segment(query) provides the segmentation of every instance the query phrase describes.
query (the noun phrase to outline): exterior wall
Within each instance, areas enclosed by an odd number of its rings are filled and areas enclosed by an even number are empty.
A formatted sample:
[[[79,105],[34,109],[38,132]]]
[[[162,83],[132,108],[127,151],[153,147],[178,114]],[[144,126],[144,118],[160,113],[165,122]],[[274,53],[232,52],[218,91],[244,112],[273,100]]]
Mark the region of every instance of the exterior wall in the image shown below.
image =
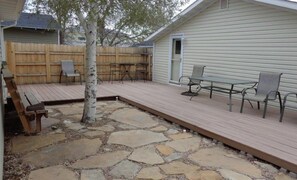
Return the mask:
[[[9,28],[4,31],[5,36],[4,39],[6,41],[18,42],[23,43],[33,43],[52,44],[58,44],[58,32],[56,31],[39,30],[27,29],[23,29]]]
[[[2,180],[3,176],[3,166],[4,148],[4,132],[3,128],[4,112],[4,108],[3,91],[3,87],[2,74],[0,74],[0,180]],[[2,44],[1,42],[3,37],[1,25],[0,27],[0,70],[2,67]]]
[[[154,64],[153,77],[154,77],[153,81],[161,83],[168,83],[169,81],[168,75],[169,57],[169,36],[165,36],[167,37],[163,38],[156,43],[155,42],[154,51],[154,56],[153,54],[154,59],[153,66]]]
[[[279,72],[284,73],[281,80],[280,90],[283,94],[288,91],[297,91],[297,13],[288,12],[274,8],[246,2],[239,0],[229,0],[229,8],[220,10],[219,1],[173,31],[172,30],[171,34],[184,33],[183,75],[190,75],[191,73],[193,64],[201,64],[206,65],[205,74],[212,75],[216,75],[233,78],[237,78],[251,80],[257,80],[260,71]],[[170,34],[169,34],[155,42],[156,47],[154,56],[155,60],[155,82],[168,83],[169,40]]]

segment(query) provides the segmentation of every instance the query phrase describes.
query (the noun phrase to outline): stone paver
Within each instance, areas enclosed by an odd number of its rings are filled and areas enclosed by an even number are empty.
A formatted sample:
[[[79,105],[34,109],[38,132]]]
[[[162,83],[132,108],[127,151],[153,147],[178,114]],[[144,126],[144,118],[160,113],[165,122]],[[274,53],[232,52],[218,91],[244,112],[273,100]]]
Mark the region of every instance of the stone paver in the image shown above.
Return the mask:
[[[110,115],[109,118],[113,119],[119,122],[134,126],[140,128],[147,128],[152,127],[158,125],[158,122],[154,121],[152,118],[152,117],[145,113],[136,109],[132,109],[124,108],[125,109],[121,109],[117,110]]]
[[[41,123],[43,129],[47,128],[53,125],[60,123],[60,120],[55,118],[50,117],[46,118],[43,117]],[[32,121],[31,124],[36,122],[34,121]]]
[[[194,172],[201,168],[198,167],[198,166],[186,164],[182,162],[178,161],[173,161],[175,162],[167,163],[169,164],[159,165],[159,166],[166,174],[171,175],[185,174]]]
[[[24,162],[30,163],[37,167],[44,166],[55,165],[64,162],[68,160],[71,161],[83,158],[84,157],[96,154],[96,153],[99,149],[102,143],[99,139],[91,139],[93,140],[85,139],[80,139],[74,141],[60,144],[54,145],[47,147],[46,147],[39,151],[26,154],[23,158]]]
[[[198,149],[200,145],[201,139],[200,137],[194,137],[186,139],[181,139],[169,142],[166,143],[166,145],[171,147],[177,151],[181,152],[194,151]]]
[[[82,114],[75,114],[77,115],[67,116],[70,120],[71,118],[72,123],[73,122],[79,123],[80,122],[82,118]]]
[[[208,138],[204,138],[194,133],[188,133],[179,126],[162,120],[119,101],[97,102],[98,110],[96,114],[97,122],[93,124],[80,124],[83,108],[83,103],[76,103],[68,105],[50,107],[49,118],[42,121],[44,127],[50,127],[55,124],[55,128],[44,128],[40,136],[19,136],[11,139],[11,152],[19,153],[22,161],[35,169],[27,177],[33,180],[46,179],[78,179],[82,180],[103,179],[161,179],[216,180],[229,179],[252,180],[272,179],[279,180],[291,180],[297,175],[293,173],[289,174],[280,173],[278,169],[268,163],[263,163],[255,158],[250,162],[243,154],[239,155],[232,151],[228,152],[229,148],[222,145],[217,145],[216,141]],[[104,142],[103,147],[100,139]]]
[[[59,166],[54,166],[40,169],[32,171],[29,175],[29,180],[41,180],[39,179],[46,180],[74,180],[78,179],[74,172],[61,165],[57,165]]]
[[[104,126],[96,127],[88,127],[88,129],[93,130],[97,130],[107,132],[112,132],[116,129],[111,125],[102,125]]]
[[[275,180],[297,180],[283,173],[279,173],[275,176]]]
[[[225,169],[220,169],[219,171],[222,176],[226,179],[231,180],[252,180],[251,178],[245,175],[235,172],[231,170]]]
[[[231,156],[227,157],[230,153],[225,152],[223,148],[215,147],[213,148],[208,148],[199,150],[195,153],[191,154],[189,157],[189,159],[201,165],[201,166],[205,166],[219,168],[228,169],[251,176],[257,178],[262,178],[261,174],[261,170],[257,168],[249,162],[246,160],[239,158],[238,158]]]
[[[109,173],[115,177],[119,177],[117,178],[123,177],[129,179],[133,179],[137,174],[141,168],[141,166],[136,163],[126,160],[125,160],[114,166],[114,168]]]
[[[79,123],[74,123],[67,121],[64,123],[67,128],[73,130],[79,130],[85,128],[85,126],[84,126]]]
[[[119,101],[114,101],[116,102],[107,103],[109,104],[103,107],[102,106],[100,110],[104,111],[108,113],[118,109],[130,107],[130,106],[126,104]]]
[[[168,156],[174,152],[174,151],[175,150],[170,147],[163,144],[160,144],[156,146],[157,150],[162,154],[166,156]]]
[[[175,129],[170,129],[165,132],[169,135],[180,133],[179,132],[179,131]]]
[[[91,156],[85,159],[79,160],[70,166],[73,168],[78,169],[101,168],[104,167],[109,167],[114,165],[126,158],[130,153],[131,152],[125,151],[117,151],[113,152],[110,152],[102,154],[94,155],[96,156]]]
[[[168,128],[162,125],[160,125],[151,129],[149,130],[153,131],[158,132],[163,132],[168,130]]]
[[[203,170],[205,171],[193,171],[185,174],[188,179],[191,180],[223,180],[223,178],[215,171],[207,170]],[[239,178],[238,180],[240,180]]]
[[[166,162],[170,162],[175,160],[180,159],[184,157],[184,154],[182,153],[173,153],[168,156],[164,158]]]
[[[96,137],[105,135],[106,134],[102,131],[88,131],[83,134],[89,138],[95,138]]]
[[[71,106],[73,107],[63,107],[59,108],[59,111],[64,115],[73,115],[78,114],[82,115],[83,111],[83,108],[79,107]]]
[[[50,145],[57,142],[62,141],[66,139],[64,132],[63,134],[52,134],[48,135],[30,136],[18,136],[13,138],[11,142],[12,146],[11,149],[12,153],[22,153],[31,151],[42,147]]]
[[[185,139],[193,137],[192,136],[192,134],[188,133],[181,133],[177,134],[169,135],[170,138],[174,140]]]
[[[146,168],[140,169],[142,170],[138,173],[137,178],[140,179],[151,179],[156,180],[163,179],[165,176],[160,173],[160,171],[159,167],[150,167]]]
[[[128,146],[133,148],[145,145],[152,143],[160,142],[168,140],[162,133],[157,133],[149,131],[143,130],[131,130],[129,131],[121,131],[112,133],[109,138],[108,143],[111,144],[119,144]]]
[[[126,124],[119,124],[118,127],[125,130],[130,130],[137,129],[137,127]]]
[[[132,154],[130,155],[128,159],[133,161],[140,162],[152,165],[159,164],[163,163],[164,161],[160,155],[159,155],[155,152],[156,150],[154,146],[145,146],[147,147],[142,147],[134,150]]]
[[[98,169],[93,169],[95,170],[82,170],[81,175],[81,179],[79,180],[105,180],[105,177],[102,170]]]
[[[279,171],[277,169],[270,164],[264,163],[258,161],[254,161],[254,163],[260,166],[260,167],[265,169],[272,173],[276,173]]]

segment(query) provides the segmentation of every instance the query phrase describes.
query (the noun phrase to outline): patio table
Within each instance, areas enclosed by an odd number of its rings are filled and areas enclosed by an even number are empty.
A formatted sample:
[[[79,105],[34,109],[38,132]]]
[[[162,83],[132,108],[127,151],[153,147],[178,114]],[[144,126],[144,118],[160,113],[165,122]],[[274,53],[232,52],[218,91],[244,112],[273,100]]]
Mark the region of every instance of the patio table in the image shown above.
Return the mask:
[[[201,88],[210,90],[210,98],[212,98],[212,92],[214,91],[229,94],[229,110],[231,113],[232,109],[232,94],[235,94],[242,93],[242,90],[238,90],[234,89],[234,86],[237,85],[252,84],[252,87],[255,87],[258,82],[256,81],[244,80],[229,78],[222,77],[216,76],[204,76],[200,77],[190,78],[191,79],[204,81],[209,82],[212,84],[209,86],[205,86]],[[230,88],[228,88],[212,85],[215,83],[217,83],[230,85]],[[191,99],[193,97],[192,95]]]

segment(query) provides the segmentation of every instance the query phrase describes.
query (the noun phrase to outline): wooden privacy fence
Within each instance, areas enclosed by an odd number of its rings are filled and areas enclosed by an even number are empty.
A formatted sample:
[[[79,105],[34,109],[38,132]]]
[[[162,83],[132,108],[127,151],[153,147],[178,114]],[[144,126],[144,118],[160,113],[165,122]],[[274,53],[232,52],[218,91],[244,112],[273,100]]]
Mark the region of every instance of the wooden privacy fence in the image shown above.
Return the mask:
[[[75,68],[79,70],[85,79],[86,65],[86,50],[85,46],[71,46],[65,45],[43,44],[34,44],[20,43],[6,42],[6,54],[8,67],[14,75],[17,84],[26,84],[49,83],[58,83],[61,69],[61,60],[73,60],[75,64]],[[128,48],[110,47],[97,47],[97,54],[96,58],[98,75],[101,80],[109,80],[110,74],[110,63],[131,63],[135,64],[144,62],[148,64],[148,80],[151,80],[152,72],[152,48],[134,48],[126,47]],[[131,66],[131,74],[134,79],[135,66]],[[113,79],[117,80],[120,78],[118,75]]]

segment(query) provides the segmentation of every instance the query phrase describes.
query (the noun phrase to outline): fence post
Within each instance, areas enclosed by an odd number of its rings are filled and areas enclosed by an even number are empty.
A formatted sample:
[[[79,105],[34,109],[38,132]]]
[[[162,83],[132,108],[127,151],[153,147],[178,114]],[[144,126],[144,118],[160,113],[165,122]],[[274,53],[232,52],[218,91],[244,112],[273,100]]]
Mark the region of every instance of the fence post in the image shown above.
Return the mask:
[[[114,46],[115,50],[115,60],[116,62],[115,61],[116,64],[119,63],[119,48],[115,47]],[[116,79],[117,81],[120,77],[121,72],[120,71],[117,75],[116,73]],[[121,69],[120,68],[120,70],[121,70]]]
[[[46,69],[46,81],[47,83],[51,83],[51,69],[50,58],[49,45],[45,45],[45,53]]]
[[[18,83],[16,74],[16,66],[15,51],[15,44],[12,42],[7,43],[9,44],[8,53],[6,54],[9,54],[10,58],[10,68],[12,69],[10,69],[14,76],[14,78],[16,82],[17,83]]]

